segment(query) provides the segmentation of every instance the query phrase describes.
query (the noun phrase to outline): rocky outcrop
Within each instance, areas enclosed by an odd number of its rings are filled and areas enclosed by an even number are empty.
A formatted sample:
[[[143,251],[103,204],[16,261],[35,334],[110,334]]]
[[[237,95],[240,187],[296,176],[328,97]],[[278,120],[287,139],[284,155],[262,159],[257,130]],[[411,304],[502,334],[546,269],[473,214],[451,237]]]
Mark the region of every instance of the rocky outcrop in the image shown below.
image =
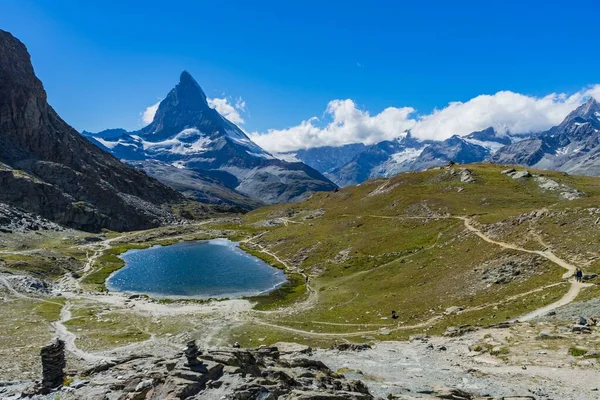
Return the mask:
[[[86,380],[75,380],[78,384],[63,388],[55,392],[63,399],[102,399],[109,392],[112,399],[203,399],[322,400],[335,399],[370,400],[374,398],[362,381],[349,380],[331,370],[322,362],[308,358],[303,353],[289,353],[286,357],[282,357],[277,347],[263,347],[251,349],[227,348],[211,348],[201,352],[192,340],[183,352],[170,358],[157,358],[149,356],[130,357],[124,360],[102,363],[83,372]],[[56,346],[44,351],[54,369],[48,371],[49,387],[55,389],[62,385],[62,377],[59,372],[60,366],[64,366],[64,359],[58,356],[60,341]]]
[[[33,231],[46,231],[44,230],[61,231],[65,229],[62,226],[47,220],[37,215],[25,212],[15,207],[10,206],[6,204],[0,203],[0,233],[28,232]]]
[[[9,33],[0,29],[0,127],[0,203],[4,203],[66,226],[89,231],[98,231],[103,228],[121,231],[154,227],[166,221],[172,221],[173,217],[165,208],[168,204],[183,200],[182,196],[140,171],[127,166],[90,143],[59,117],[48,103],[46,93],[41,82],[35,75],[28,52],[23,44]]]

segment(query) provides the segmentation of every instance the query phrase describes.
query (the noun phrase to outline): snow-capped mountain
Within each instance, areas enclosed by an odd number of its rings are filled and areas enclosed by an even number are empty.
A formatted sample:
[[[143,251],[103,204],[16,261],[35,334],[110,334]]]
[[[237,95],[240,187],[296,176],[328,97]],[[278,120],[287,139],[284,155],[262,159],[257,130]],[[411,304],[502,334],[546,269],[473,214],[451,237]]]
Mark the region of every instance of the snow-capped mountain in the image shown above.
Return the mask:
[[[424,141],[415,138],[408,132],[403,136],[395,140],[381,142],[370,146],[358,145],[348,145],[337,148],[325,147],[309,149],[293,153],[294,156],[323,173],[334,182],[340,186],[347,186],[357,184],[371,178],[382,177],[389,177],[405,171],[420,170],[431,167],[442,165],[450,161],[462,163],[480,162],[486,159],[496,150],[507,144],[511,143],[516,139],[508,134],[500,134],[491,128],[482,131],[474,132],[464,137],[454,136],[443,141]],[[350,146],[355,150],[363,149],[355,153],[351,159],[346,161],[343,157],[337,157],[340,151],[344,150]],[[284,155],[289,157],[290,153]]]
[[[301,161],[324,174],[329,173],[333,170],[347,163],[354,157],[361,152],[366,150],[367,146],[361,143],[356,143],[339,146],[326,146],[314,148],[297,150],[297,151],[275,154],[275,156],[284,160],[292,162],[295,161]]]
[[[587,102],[569,114],[560,125],[556,126],[529,139],[508,145],[502,148],[491,157],[492,162],[507,164],[520,164],[542,169],[553,169],[573,173],[587,175],[600,175],[600,104],[591,97]]]
[[[408,170],[419,170],[442,165],[450,161],[461,163],[471,163],[483,161],[490,155],[490,150],[486,147],[480,144],[472,143],[472,139],[462,137],[455,135],[441,142],[434,142],[425,148],[417,158],[408,165]]]
[[[93,142],[117,157],[145,170],[157,179],[201,200],[221,197],[224,202],[239,204],[238,200],[222,194],[235,192],[247,202],[278,203],[298,200],[315,191],[333,190],[336,186],[316,170],[300,162],[287,162],[274,157],[250,140],[244,132],[208,105],[205,93],[190,74],[184,70],[178,83],[160,104],[151,124],[136,132],[114,129],[94,134],[87,132],[82,133]],[[215,191],[215,183],[222,187]]]
[[[429,144],[413,138],[408,131],[405,136],[391,141],[385,141],[369,146],[363,151],[359,153],[348,162],[325,175],[342,187],[357,184],[374,177],[389,176],[394,175],[405,170],[403,166],[419,156],[420,152]]]

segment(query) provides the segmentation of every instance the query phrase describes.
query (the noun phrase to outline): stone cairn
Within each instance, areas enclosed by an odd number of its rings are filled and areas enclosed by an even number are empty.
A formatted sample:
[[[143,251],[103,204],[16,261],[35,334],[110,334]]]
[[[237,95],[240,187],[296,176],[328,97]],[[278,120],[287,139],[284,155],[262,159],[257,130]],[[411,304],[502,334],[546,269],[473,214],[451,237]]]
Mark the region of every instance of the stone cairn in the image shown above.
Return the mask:
[[[65,356],[65,342],[57,338],[56,338],[49,344],[42,348],[40,352],[42,364],[42,391],[47,392],[62,386],[64,379],[64,369],[66,365]]]
[[[186,343],[186,349],[184,350],[184,354],[187,360],[187,361],[184,365],[191,369],[200,371],[206,369],[202,362],[197,358],[201,353],[198,348],[195,340],[191,340]]]

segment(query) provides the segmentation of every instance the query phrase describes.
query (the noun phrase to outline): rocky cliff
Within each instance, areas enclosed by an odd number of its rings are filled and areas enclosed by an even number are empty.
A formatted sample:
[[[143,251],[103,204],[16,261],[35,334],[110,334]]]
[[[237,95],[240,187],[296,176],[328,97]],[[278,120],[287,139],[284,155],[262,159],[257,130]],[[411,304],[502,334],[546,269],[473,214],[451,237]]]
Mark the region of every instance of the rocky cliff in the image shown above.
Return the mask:
[[[97,231],[103,228],[121,231],[154,227],[165,221],[174,219],[164,206],[183,200],[181,195],[138,170],[131,168],[92,144],[60,118],[48,103],[46,93],[41,82],[35,75],[28,52],[24,44],[7,32],[0,30],[0,189],[0,201],[66,226],[89,231]]]

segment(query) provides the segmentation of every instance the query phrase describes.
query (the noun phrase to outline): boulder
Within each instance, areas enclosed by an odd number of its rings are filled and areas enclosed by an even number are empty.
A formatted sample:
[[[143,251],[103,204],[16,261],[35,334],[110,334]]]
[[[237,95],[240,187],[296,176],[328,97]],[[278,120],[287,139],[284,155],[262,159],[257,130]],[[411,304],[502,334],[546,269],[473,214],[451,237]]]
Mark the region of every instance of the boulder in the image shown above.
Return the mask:
[[[446,309],[444,313],[448,315],[450,314],[454,314],[460,311],[464,310],[464,307],[458,306],[451,306]]]
[[[461,325],[463,326],[455,327],[457,326],[452,326],[447,328],[443,335],[447,337],[455,337],[462,336],[467,333],[470,332],[474,331],[477,329],[475,327],[468,325]]]
[[[528,178],[532,176],[528,171],[524,170],[525,171],[519,171],[511,175],[513,179],[517,179]]]
[[[475,398],[475,395],[460,389],[456,388],[443,388],[435,390],[434,396],[438,398],[442,399],[457,400],[471,400]]]
[[[337,344],[333,345],[330,349],[334,350],[343,351],[362,351],[367,350],[372,348],[372,346],[365,344],[340,343],[342,344]]]
[[[592,333],[592,331],[590,327],[583,325],[575,324],[577,325],[572,326],[571,330],[573,331],[571,332],[584,333]]]
[[[595,274],[585,274],[582,276],[582,280],[584,281],[588,281],[594,279],[599,275]]]
[[[279,353],[283,355],[296,353],[301,354],[307,354],[312,352],[311,347],[304,345],[296,343],[288,342],[278,342],[272,345],[278,349]]]

